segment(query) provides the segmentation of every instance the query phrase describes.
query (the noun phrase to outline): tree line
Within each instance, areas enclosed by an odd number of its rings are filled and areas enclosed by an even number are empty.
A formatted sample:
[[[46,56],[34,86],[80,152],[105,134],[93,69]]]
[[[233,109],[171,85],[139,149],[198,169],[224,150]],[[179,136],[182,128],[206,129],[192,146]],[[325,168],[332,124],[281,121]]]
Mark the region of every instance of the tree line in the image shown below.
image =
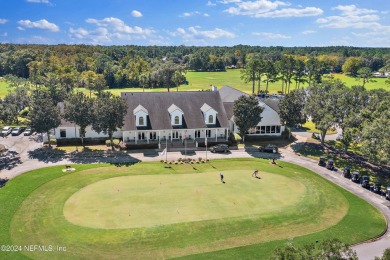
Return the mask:
[[[381,89],[367,90],[362,86],[347,87],[339,80],[327,80],[318,84],[314,84],[306,89],[299,89],[291,91],[279,104],[281,121],[287,126],[291,128],[298,124],[304,124],[309,117],[320,132],[321,145],[323,145],[326,132],[332,127],[339,126],[342,130],[342,136],[341,141],[346,152],[351,145],[361,144],[361,150],[363,155],[370,161],[377,164],[390,165],[390,134],[388,130],[390,119],[390,92]]]
[[[368,68],[371,72],[381,70],[390,71],[390,53],[388,48],[323,47],[267,47],[240,45],[229,47],[164,46],[99,46],[77,45],[30,45],[0,44],[0,77],[9,74],[19,77],[28,78],[39,84],[46,80],[50,80],[59,84],[69,91],[71,88],[83,87],[91,89],[104,87],[113,88],[138,87],[145,88],[154,88],[158,87],[171,88],[186,82],[185,74],[186,70],[201,71],[223,71],[227,68],[240,68],[245,70],[243,77],[246,81],[270,82],[274,79],[272,70],[269,66],[273,64],[284,85],[288,89],[293,78],[298,85],[305,81],[318,81],[317,73],[324,72],[344,72],[357,77],[359,69]],[[262,68],[265,72],[251,73],[254,66]]]

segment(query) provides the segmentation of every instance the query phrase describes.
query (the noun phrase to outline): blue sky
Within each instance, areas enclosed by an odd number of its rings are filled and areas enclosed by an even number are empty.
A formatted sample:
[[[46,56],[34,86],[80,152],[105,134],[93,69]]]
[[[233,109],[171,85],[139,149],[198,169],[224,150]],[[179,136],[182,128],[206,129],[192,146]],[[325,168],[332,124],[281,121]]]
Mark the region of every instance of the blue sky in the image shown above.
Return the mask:
[[[328,0],[293,0],[289,1],[257,0],[159,0],[0,0],[0,42],[5,43],[66,44],[121,45],[163,45],[230,46],[240,44],[266,46],[330,46],[339,45],[363,47],[390,47],[390,0],[342,0],[338,1]]]

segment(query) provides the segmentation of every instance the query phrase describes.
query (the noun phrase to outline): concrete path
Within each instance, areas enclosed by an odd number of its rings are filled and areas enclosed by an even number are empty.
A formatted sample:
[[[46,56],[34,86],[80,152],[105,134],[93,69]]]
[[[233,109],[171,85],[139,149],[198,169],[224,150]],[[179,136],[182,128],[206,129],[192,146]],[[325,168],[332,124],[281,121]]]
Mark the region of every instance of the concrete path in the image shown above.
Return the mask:
[[[327,170],[317,165],[317,161],[304,157],[299,156],[293,152],[291,148],[281,149],[278,159],[296,164],[307,168],[362,198],[369,202],[381,211],[389,223],[390,221],[390,203],[380,196],[360,187],[360,186],[341,176],[341,169],[337,172]],[[67,160],[62,160],[54,162],[47,162],[39,161],[30,157],[28,151],[34,149],[41,147],[41,144],[35,140],[27,137],[9,137],[5,140],[0,139],[0,143],[6,145],[9,149],[20,153],[22,164],[10,170],[4,170],[0,171],[0,178],[6,177],[11,178],[31,170],[49,166],[70,164],[71,162]],[[381,256],[384,250],[390,246],[390,231],[383,236],[376,240],[353,246],[357,253],[360,260],[370,260],[377,256]],[[207,152],[207,159],[236,158],[267,158],[271,159],[275,156],[273,154],[261,153],[256,149],[252,149],[246,150],[242,148],[223,154]],[[157,152],[148,150],[146,151],[130,151],[126,154],[131,158],[142,161],[154,161],[165,160],[165,156],[159,156]],[[175,160],[186,157],[196,159],[200,157],[206,160],[206,151],[194,151],[188,150],[186,154],[179,151],[173,151],[168,153],[167,160]],[[307,137],[300,135],[296,135],[296,143],[301,143],[305,142]],[[17,138],[21,138],[23,144],[19,144]]]

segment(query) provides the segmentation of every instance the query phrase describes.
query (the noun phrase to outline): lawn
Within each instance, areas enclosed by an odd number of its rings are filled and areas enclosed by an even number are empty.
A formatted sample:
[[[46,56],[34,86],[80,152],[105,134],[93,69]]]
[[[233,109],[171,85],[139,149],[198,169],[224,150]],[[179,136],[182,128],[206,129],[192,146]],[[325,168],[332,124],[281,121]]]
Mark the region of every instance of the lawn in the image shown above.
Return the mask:
[[[0,79],[0,98],[5,97],[7,95],[8,91],[7,86],[8,88],[8,83],[3,80],[4,79]]]
[[[313,133],[320,133],[320,130],[316,129],[315,124],[311,121],[307,121],[306,123],[302,125],[302,128],[308,132]],[[337,132],[337,130],[333,128],[329,128],[331,129],[328,129],[326,133],[327,135],[336,134]]]
[[[211,90],[211,86],[214,85],[219,89],[223,86],[229,86],[250,94],[252,91],[252,82],[245,83],[241,78],[241,69],[230,69],[223,72],[198,72],[188,71],[186,75],[187,80],[190,84],[186,85],[181,85],[178,89],[180,91],[200,91]],[[141,88],[119,88],[109,90],[116,95],[120,95],[121,92],[131,91],[136,92],[167,92],[166,88],[143,89]],[[366,84],[366,89],[375,89],[382,88],[390,90],[390,88],[385,83],[386,78],[377,78],[375,82]],[[342,74],[333,74],[333,78],[338,78],[345,82],[347,86],[351,86],[361,84],[361,82],[355,79]],[[281,90],[282,84],[280,80],[274,83],[269,83],[269,93],[276,93]],[[5,96],[8,92],[7,85],[4,81],[0,81],[0,98]],[[262,81],[260,88],[261,90],[265,90],[266,84]],[[89,95],[89,90],[81,88],[79,90]],[[295,82],[291,82],[291,90],[295,88]],[[178,88],[171,88],[170,91],[177,91]],[[254,90],[257,92],[257,82]]]
[[[140,163],[127,167],[118,167],[106,165],[75,165],[76,171],[64,174],[60,166],[40,169],[16,177],[0,190],[0,240],[2,244],[19,245],[56,245],[66,247],[66,252],[26,252],[0,252],[0,259],[23,259],[27,257],[39,259],[68,258],[108,258],[114,256],[124,258],[130,256],[134,259],[179,257],[236,259],[238,257],[264,259],[277,247],[292,239],[299,242],[320,240],[336,237],[348,243],[353,243],[374,237],[385,229],[385,219],[376,209],[364,201],[308,170],[298,166],[282,162],[275,166],[263,159],[231,159],[212,161],[196,165],[180,164],[167,168],[161,163]],[[261,180],[251,177],[252,169],[260,169]],[[219,182],[219,171],[224,173],[226,184]]]
[[[386,90],[390,90],[390,86],[385,83],[385,81],[388,79],[386,78],[373,78],[374,82],[370,82],[365,84],[365,88],[368,90],[377,89],[382,88]],[[352,77],[350,77],[344,74],[333,74],[333,76],[335,79],[339,79],[343,82],[349,87],[353,86],[360,85],[362,84],[362,80]]]

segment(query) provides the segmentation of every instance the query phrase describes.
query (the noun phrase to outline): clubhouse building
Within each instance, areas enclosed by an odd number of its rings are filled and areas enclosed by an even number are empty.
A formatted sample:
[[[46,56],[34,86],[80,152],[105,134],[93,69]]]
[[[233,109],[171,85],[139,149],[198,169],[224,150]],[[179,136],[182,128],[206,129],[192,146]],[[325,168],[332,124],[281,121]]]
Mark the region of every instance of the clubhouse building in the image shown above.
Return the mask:
[[[185,145],[193,146],[204,145],[206,140],[211,145],[215,143],[227,143],[230,134],[238,131],[234,123],[233,110],[233,103],[239,96],[247,94],[226,86],[219,91],[174,92],[121,92],[121,97],[127,101],[128,108],[123,127],[113,134],[114,138],[119,138],[129,147],[135,148],[148,146],[162,149],[166,144],[179,147]],[[259,105],[264,107],[262,118],[257,127],[249,131],[248,135],[280,136],[284,129],[274,104],[264,102],[259,100]],[[54,131],[55,139],[71,139],[80,137],[78,126],[62,119],[61,125]],[[86,139],[100,139],[107,138],[106,134],[96,132],[88,126],[85,136]]]

